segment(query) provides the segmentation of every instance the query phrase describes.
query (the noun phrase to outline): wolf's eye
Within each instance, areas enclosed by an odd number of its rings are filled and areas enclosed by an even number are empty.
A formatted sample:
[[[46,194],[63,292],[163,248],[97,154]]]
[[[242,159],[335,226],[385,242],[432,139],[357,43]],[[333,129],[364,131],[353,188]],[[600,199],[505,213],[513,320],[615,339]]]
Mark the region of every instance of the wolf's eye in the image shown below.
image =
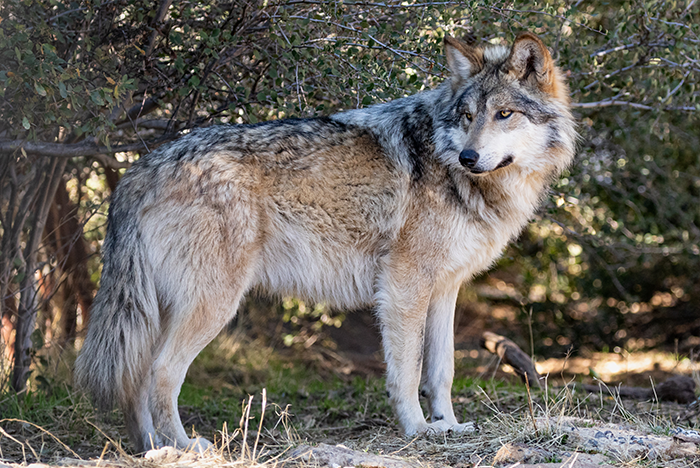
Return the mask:
[[[466,113],[465,116],[466,119],[471,122],[473,118],[472,114],[470,113]]]
[[[497,114],[497,118],[500,119],[505,119],[509,118],[512,114],[513,112],[510,110],[502,110]]]

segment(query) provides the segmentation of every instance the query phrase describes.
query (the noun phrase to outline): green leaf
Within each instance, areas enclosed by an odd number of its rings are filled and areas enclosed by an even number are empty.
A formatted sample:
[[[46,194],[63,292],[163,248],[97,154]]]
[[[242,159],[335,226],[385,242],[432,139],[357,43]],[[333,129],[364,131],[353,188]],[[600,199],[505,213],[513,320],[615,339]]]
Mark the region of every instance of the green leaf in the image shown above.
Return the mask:
[[[96,90],[91,93],[90,97],[93,103],[99,106],[104,106],[105,102],[101,95],[100,95],[99,91]]]
[[[67,89],[64,83],[60,81],[58,86],[59,88],[59,93],[62,98],[67,98]]]
[[[44,97],[48,94],[47,93],[45,89],[39,82],[35,82],[34,85],[36,91],[40,96]]]
[[[176,59],[175,60],[174,65],[177,71],[181,73],[184,71],[185,65],[184,61],[181,56],[178,55]]]
[[[23,117],[22,122],[22,126],[27,130],[29,130],[31,125],[30,124],[29,119],[28,121],[27,117]]]

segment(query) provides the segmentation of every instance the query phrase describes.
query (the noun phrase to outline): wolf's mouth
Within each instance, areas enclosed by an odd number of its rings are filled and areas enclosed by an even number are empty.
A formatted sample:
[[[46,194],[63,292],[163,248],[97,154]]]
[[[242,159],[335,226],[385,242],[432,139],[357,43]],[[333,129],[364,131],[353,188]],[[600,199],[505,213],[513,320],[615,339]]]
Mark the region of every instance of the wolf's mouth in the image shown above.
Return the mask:
[[[514,162],[514,157],[511,155],[509,155],[505,157],[494,170],[505,167],[509,165]]]
[[[468,168],[470,173],[475,175],[479,175],[495,171],[501,168],[508,166],[514,162],[514,155],[507,155],[493,170],[481,170],[474,167]]]

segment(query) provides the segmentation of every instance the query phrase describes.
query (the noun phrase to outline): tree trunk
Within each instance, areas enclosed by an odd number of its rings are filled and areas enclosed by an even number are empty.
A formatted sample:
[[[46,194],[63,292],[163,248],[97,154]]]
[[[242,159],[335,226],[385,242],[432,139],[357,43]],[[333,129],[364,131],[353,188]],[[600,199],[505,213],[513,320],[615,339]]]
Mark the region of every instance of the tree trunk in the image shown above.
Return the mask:
[[[17,309],[14,292],[10,286],[6,291],[3,291],[2,311],[0,317],[0,340],[4,349],[4,356],[8,362],[12,362],[14,357],[14,328],[13,317],[17,314]]]
[[[29,237],[24,253],[24,276],[20,283],[20,298],[17,316],[15,342],[15,359],[11,383],[13,389],[18,393],[26,390],[26,382],[31,362],[31,335],[35,327],[37,311],[36,301],[37,287],[35,276],[39,243],[42,237],[48,214],[49,208],[62,177],[68,159],[53,158],[41,168],[45,173],[37,201],[33,211],[35,215],[33,220]]]
[[[71,200],[64,184],[59,184],[54,199],[47,221],[44,244],[52,249],[56,259],[58,274],[65,273],[65,279],[60,287],[63,300],[61,312],[60,334],[61,346],[75,338],[77,323],[77,315],[79,307],[83,319],[83,323],[87,323],[93,299],[93,293],[95,286],[90,277],[87,265],[87,259],[91,253],[83,233],[83,226],[78,217],[78,207]]]

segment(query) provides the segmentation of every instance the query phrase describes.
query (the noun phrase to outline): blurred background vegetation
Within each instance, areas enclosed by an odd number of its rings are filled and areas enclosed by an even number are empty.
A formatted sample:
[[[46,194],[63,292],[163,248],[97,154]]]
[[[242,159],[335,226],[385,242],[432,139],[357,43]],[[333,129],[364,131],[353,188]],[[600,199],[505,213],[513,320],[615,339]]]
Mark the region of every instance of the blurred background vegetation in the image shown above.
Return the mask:
[[[124,0],[4,0],[0,4],[0,312],[0,391],[45,385],[55,370],[79,348],[100,274],[100,250],[111,192],[128,166],[141,155],[197,126],[316,116],[407,96],[439,83],[447,73],[441,44],[446,34],[494,44],[510,42],[520,30],[534,31],[544,40],[567,75],[582,138],[575,164],[553,187],[543,209],[493,270],[465,288],[458,304],[458,341],[463,348],[473,346],[484,327],[510,327],[512,338],[541,357],[596,351],[624,352],[663,347],[689,356],[700,344],[700,198],[700,7],[694,0],[610,2],[359,1],[270,0],[185,2]],[[251,297],[238,322],[257,321],[280,346],[334,349],[333,330],[343,323],[344,337],[353,335],[351,315],[289,298],[279,302]]]

